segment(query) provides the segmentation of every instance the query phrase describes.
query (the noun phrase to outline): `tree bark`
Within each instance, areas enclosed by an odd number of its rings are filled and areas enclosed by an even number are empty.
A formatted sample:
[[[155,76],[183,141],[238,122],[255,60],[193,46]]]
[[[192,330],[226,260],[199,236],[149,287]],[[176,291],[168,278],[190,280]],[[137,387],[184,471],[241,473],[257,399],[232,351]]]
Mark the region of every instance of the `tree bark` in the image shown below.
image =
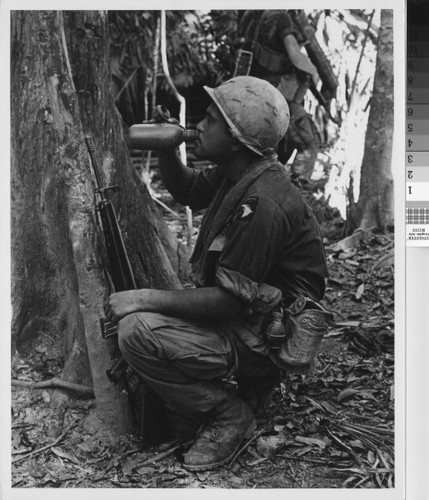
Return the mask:
[[[31,339],[42,332],[48,334],[61,344],[69,359],[65,366],[65,372],[71,364],[74,368],[68,379],[86,385],[91,381],[84,337],[84,327],[79,308],[79,286],[74,263],[74,255],[70,230],[69,198],[71,183],[89,190],[89,176],[82,178],[83,151],[79,147],[79,122],[77,104],[63,52],[59,13],[15,11],[12,16],[11,119],[11,164],[12,298],[13,305],[12,348],[31,349]],[[90,216],[92,210],[87,203],[85,214]]]
[[[65,360],[62,379],[85,385],[93,385],[99,416],[106,424],[120,432],[130,430],[132,420],[120,388],[111,384],[104,373],[117,353],[116,342],[101,339],[99,324],[104,296],[110,291],[103,269],[102,241],[94,210],[93,175],[84,139],[85,134],[91,135],[106,185],[119,185],[115,206],[138,286],[169,289],[181,286],[160,240],[159,217],[149,195],[133,168],[124,137],[123,126],[112,99],[107,14],[99,11],[13,11],[12,16],[12,65],[11,70],[12,94],[12,299],[14,311],[12,329],[13,347],[25,354],[31,352],[32,342],[41,332],[51,336],[62,350]]]
[[[349,195],[349,207],[347,219],[348,234],[359,228],[367,230],[374,229],[384,232],[393,228],[393,180],[391,170],[394,117],[393,72],[393,11],[384,9],[381,12],[381,17],[374,84],[365,142],[365,148],[361,171],[359,197],[357,204],[354,204],[352,194]]]

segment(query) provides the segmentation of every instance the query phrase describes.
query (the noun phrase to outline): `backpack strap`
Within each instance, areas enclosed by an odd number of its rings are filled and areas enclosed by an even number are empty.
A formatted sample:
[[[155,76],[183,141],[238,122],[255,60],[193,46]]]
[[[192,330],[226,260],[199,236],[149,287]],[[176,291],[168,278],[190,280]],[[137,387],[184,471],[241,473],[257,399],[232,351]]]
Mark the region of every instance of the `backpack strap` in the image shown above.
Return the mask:
[[[289,64],[287,56],[272,50],[264,46],[258,42],[259,35],[262,24],[266,16],[267,10],[260,12],[255,26],[252,37],[248,37],[251,41],[250,49],[253,53],[256,60],[261,66],[274,73],[281,73],[287,71],[289,69]]]
[[[254,13],[250,11],[246,11],[240,24],[240,30],[242,33],[241,35],[245,41],[245,50],[252,51],[253,53],[255,43],[258,39],[261,25],[265,11],[261,11]]]

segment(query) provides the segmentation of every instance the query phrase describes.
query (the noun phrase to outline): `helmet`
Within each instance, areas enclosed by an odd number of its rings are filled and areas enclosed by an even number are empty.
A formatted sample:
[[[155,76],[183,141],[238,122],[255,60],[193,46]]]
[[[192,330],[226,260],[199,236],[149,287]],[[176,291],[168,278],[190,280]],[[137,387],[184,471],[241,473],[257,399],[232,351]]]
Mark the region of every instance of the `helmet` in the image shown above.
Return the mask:
[[[219,109],[229,126],[233,136],[251,150],[261,156],[271,151],[285,135],[289,124],[290,113],[288,105],[282,94],[273,86],[269,83],[256,77],[244,76],[238,76],[227,81],[215,88],[203,87]]]

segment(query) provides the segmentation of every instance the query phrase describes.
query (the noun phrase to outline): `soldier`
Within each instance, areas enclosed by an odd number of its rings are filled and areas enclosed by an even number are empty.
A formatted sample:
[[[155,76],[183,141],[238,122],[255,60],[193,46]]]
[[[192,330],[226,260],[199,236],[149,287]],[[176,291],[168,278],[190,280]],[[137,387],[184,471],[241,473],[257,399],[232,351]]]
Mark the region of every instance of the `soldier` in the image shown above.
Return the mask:
[[[244,47],[253,52],[254,56],[250,74],[268,81],[281,91],[288,103],[291,115],[289,128],[286,137],[280,143],[278,152],[280,161],[285,164],[296,148],[297,154],[294,164],[294,169],[303,178],[309,180],[312,173],[319,149],[320,143],[315,125],[303,107],[304,97],[312,82],[316,83],[318,78],[317,69],[306,55],[302,52],[298,41],[299,37],[292,19],[287,10],[268,10],[264,11],[246,11],[241,19],[238,30],[238,35],[244,43]]]
[[[214,168],[196,171],[182,164],[175,149],[158,151],[163,181],[176,200],[195,209],[207,208],[191,260],[195,288],[171,291],[146,289],[126,291],[112,294],[105,304],[106,317],[119,325],[118,342],[123,355],[129,364],[163,400],[176,430],[180,434],[200,428],[195,442],[184,458],[184,467],[193,471],[207,470],[229,462],[243,440],[250,437],[256,427],[255,416],[259,395],[263,398],[278,380],[280,369],[285,367],[279,350],[271,349],[264,332],[272,311],[282,300],[287,307],[301,294],[318,301],[324,296],[326,267],[322,242],[316,221],[299,192],[278,160],[274,149],[287,130],[288,106],[280,92],[267,82],[253,77],[244,76],[231,79],[214,89],[205,87],[212,101],[202,122],[197,125],[199,135],[194,155],[217,164]],[[238,392],[224,381],[233,374],[239,382]]]

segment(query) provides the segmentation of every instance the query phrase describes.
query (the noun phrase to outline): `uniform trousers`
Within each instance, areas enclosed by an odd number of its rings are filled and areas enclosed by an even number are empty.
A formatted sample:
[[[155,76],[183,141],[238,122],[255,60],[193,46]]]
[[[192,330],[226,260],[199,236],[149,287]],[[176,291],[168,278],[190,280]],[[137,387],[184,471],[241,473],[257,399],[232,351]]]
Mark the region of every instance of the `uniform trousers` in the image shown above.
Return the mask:
[[[118,342],[120,350],[129,364],[165,403],[166,408],[181,416],[196,421],[226,401],[231,395],[231,389],[225,381],[233,374],[248,378],[276,376],[278,369],[268,357],[253,351],[244,344],[237,336],[225,334],[228,329],[224,322],[221,328],[217,324],[186,320],[155,313],[131,313],[119,322]]]

